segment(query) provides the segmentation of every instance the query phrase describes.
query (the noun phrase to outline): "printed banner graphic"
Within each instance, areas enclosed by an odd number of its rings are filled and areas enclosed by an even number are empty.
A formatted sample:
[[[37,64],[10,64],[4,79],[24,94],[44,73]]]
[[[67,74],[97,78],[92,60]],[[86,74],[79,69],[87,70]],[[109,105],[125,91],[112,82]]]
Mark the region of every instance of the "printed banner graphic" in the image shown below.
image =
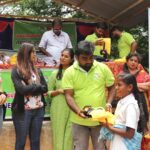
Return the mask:
[[[18,50],[20,46],[21,43],[28,42],[33,44],[37,47],[35,48],[38,49],[38,46],[42,36],[44,32],[51,29],[51,24],[49,23],[37,22],[27,21],[23,21],[15,20],[14,24],[13,39],[13,48],[14,50]],[[70,37],[73,47],[75,47],[77,41],[76,34],[76,24],[71,22],[64,22],[63,24],[63,28],[62,30],[68,33]]]

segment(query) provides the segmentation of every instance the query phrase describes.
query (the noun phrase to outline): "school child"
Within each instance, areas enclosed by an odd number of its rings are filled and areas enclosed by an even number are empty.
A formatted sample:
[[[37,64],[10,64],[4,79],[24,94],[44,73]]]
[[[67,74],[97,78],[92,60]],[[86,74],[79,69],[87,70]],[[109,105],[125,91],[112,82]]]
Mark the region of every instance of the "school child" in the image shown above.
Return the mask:
[[[103,124],[106,128],[102,128],[100,132],[100,138],[107,139],[111,140],[110,146],[110,150],[140,150],[142,137],[142,134],[141,134],[137,132],[138,126],[140,119],[144,120],[142,114],[139,113],[143,112],[143,107],[140,106],[141,102],[139,98],[139,93],[135,76],[130,74],[120,74],[118,77],[116,89],[116,96],[119,100],[115,113],[116,118],[115,123],[113,126],[107,123]]]

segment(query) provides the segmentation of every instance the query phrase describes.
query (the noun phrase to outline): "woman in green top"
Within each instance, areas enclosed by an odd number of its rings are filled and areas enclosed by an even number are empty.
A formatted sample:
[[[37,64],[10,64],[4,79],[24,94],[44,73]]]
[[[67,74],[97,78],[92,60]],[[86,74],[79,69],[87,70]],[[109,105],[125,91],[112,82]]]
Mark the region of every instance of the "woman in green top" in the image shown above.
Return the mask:
[[[53,150],[71,150],[73,149],[72,142],[71,123],[69,119],[70,111],[70,110],[66,102],[63,89],[62,88],[61,81],[63,74],[65,70],[66,69],[73,64],[74,59],[74,55],[73,51],[69,49],[66,49],[62,51],[60,59],[60,63],[59,70],[53,72],[50,78],[49,92],[48,92],[50,96],[52,101],[51,100],[50,114],[52,126],[53,140]]]

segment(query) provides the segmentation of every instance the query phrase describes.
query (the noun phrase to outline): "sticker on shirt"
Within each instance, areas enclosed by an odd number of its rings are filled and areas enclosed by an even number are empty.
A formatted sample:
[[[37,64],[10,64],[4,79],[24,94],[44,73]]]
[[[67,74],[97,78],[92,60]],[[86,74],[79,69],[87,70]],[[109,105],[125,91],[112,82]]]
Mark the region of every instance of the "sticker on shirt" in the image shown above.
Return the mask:
[[[25,108],[26,110],[29,109],[27,110],[31,109],[35,109],[43,107],[43,102],[41,100],[41,95],[37,96],[27,96],[23,99],[25,99]]]

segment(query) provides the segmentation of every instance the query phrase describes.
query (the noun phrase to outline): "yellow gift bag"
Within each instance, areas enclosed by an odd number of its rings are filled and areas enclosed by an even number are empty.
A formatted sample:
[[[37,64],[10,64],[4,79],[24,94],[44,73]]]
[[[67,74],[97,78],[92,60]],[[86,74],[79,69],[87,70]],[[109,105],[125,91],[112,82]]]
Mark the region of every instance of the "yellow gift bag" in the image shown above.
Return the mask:
[[[102,40],[104,43],[103,49],[107,51],[107,55],[108,53],[110,56],[111,49],[111,39],[109,38],[100,38],[97,40]]]
[[[94,121],[98,121],[104,123],[106,123],[106,119],[108,123],[114,125],[115,121],[115,115],[114,115],[111,113],[107,111],[105,111],[105,109],[101,107],[96,108],[88,107],[89,108],[85,107],[84,108],[85,113],[84,114],[86,115]]]

